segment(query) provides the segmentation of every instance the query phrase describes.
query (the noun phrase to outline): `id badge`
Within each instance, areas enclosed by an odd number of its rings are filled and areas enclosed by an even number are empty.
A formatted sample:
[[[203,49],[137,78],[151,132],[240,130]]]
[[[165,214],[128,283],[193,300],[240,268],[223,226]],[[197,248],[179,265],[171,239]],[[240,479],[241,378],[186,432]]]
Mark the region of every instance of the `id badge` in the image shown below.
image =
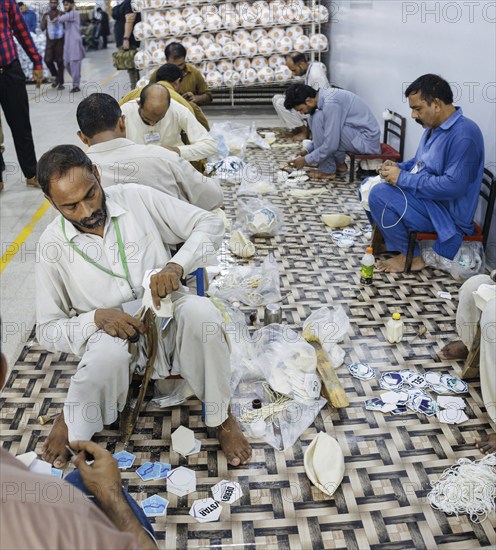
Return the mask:
[[[155,143],[160,142],[160,133],[158,132],[149,132],[144,134],[144,140],[145,144]]]

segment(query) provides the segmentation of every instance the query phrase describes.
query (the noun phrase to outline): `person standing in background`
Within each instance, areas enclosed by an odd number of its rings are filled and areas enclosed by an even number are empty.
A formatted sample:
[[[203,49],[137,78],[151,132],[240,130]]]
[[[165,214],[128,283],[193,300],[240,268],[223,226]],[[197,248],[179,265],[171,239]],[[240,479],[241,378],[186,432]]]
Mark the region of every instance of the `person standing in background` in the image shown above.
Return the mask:
[[[133,12],[131,5],[131,0],[123,0],[120,4],[114,7],[112,11],[112,15],[115,20],[114,33],[115,33],[116,47],[125,50],[136,49],[140,47],[140,42],[136,40],[133,34],[134,26],[141,21],[141,14]],[[135,88],[140,76],[137,68],[127,69],[130,81],[131,89]]]
[[[52,87],[56,87],[60,90],[65,89],[64,82],[64,61],[63,57],[64,49],[64,26],[61,22],[52,23],[51,20],[63,14],[58,10],[58,0],[50,0],[49,7],[49,11],[43,15],[40,25],[41,30],[46,32],[46,46],[44,59],[52,77]]]
[[[24,19],[30,32],[36,33],[37,23],[37,17],[35,12],[27,7],[23,2],[19,2],[18,5]]]
[[[102,48],[107,49],[108,37],[110,34],[109,17],[107,13],[103,11],[101,7],[97,7],[97,12],[100,16],[100,24],[99,35],[102,39]]]
[[[42,59],[37,51],[19,7],[14,0],[1,0],[0,5],[0,104],[4,112],[6,121],[11,130],[17,157],[19,164],[29,186],[39,187],[36,176],[36,158],[29,115],[29,107],[26,86],[26,79],[18,58],[18,53],[14,40],[14,36],[33,63],[33,79],[39,89],[43,76]],[[0,166],[4,160],[0,159]]]
[[[50,18],[51,23],[59,22],[64,25],[64,63],[73,81],[73,86],[70,92],[73,93],[80,92],[81,64],[82,60],[85,56],[85,51],[80,30],[80,14],[76,11],[74,0],[64,0],[63,3],[65,13],[55,18]]]

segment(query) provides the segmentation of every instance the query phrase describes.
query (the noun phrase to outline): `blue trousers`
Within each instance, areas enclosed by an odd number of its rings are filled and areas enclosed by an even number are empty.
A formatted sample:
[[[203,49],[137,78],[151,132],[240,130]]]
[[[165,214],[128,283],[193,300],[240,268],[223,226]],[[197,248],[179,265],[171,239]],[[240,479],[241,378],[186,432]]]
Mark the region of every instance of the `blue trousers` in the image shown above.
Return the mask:
[[[154,538],[155,538],[154,530],[149,520],[144,513],[142,508],[138,504],[123,487],[122,492],[132,510],[140,523],[147,532]],[[77,468],[63,479],[76,487],[86,495],[91,497],[97,507],[101,508],[99,501],[85,488],[83,481]]]
[[[367,154],[378,153],[376,142],[371,142],[365,138],[359,131],[348,126],[344,126],[340,132],[338,150],[333,153],[318,163],[318,170],[324,173],[336,173],[336,163],[344,164],[347,151],[358,153]],[[316,148],[320,147],[324,141],[323,126],[323,122],[324,114],[322,110],[317,110],[312,117],[312,122],[311,126],[312,134],[312,140]]]
[[[410,193],[385,183],[379,183],[372,188],[369,197],[370,214],[383,235],[388,251],[398,251],[406,255],[408,247],[408,231],[437,232],[429,215],[429,201],[416,198]],[[460,230],[453,237],[443,242],[441,246],[435,247],[435,251],[451,260],[458,250],[464,234]],[[418,244],[415,245],[414,256],[420,256]]]

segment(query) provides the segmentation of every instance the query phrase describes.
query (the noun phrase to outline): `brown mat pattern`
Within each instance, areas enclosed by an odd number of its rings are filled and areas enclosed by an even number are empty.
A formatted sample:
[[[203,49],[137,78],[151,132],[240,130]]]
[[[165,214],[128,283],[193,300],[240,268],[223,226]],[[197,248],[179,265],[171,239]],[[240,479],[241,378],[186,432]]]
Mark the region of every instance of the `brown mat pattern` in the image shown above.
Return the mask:
[[[350,407],[337,412],[325,407],[294,447],[282,453],[265,444],[255,443],[253,460],[247,467],[229,468],[213,434],[202,425],[200,404],[196,399],[183,406],[164,410],[148,409],[141,414],[137,431],[126,449],[138,455],[132,472],[122,474],[127,488],[138,501],[158,492],[170,500],[167,517],[157,519],[154,525],[162,547],[169,548],[324,549],[466,549],[496,545],[495,516],[476,526],[463,516],[458,519],[433,510],[425,498],[431,482],[460,457],[481,458],[472,442],[491,428],[480,395],[479,381],[473,380],[467,397],[469,422],[458,426],[441,425],[436,418],[411,413],[395,416],[364,410],[364,400],[379,395],[377,380],[365,382],[350,377],[343,366],[338,372],[350,400]],[[270,250],[276,257],[280,270],[285,322],[297,330],[308,315],[324,304],[342,304],[351,319],[351,329],[343,344],[347,364],[360,359],[381,370],[408,368],[460,373],[461,364],[439,362],[437,351],[456,336],[454,324],[459,284],[441,272],[427,269],[416,275],[377,274],[371,287],[359,285],[360,260],[367,242],[360,236],[351,250],[338,249],[320,219],[321,213],[340,212],[351,214],[358,228],[368,224],[356,198],[356,187],[347,183],[346,176],[330,184],[306,183],[304,189],[324,185],[329,191],[315,199],[292,199],[282,185],[271,199],[284,212],[286,232],[270,240],[256,239],[258,264]],[[0,400],[2,444],[14,454],[40,448],[51,427],[37,425],[37,415],[60,411],[77,358],[62,354],[49,354],[33,342],[22,351]],[[303,453],[316,433],[323,430],[336,437],[346,456],[346,478],[332,499],[312,486],[303,472]],[[134,472],[135,467],[148,460],[188,466],[197,472],[197,492],[182,498],[166,493],[164,481],[143,483]],[[222,479],[237,479],[244,489],[242,500],[223,509],[220,522],[199,524],[187,514],[193,500],[210,496],[210,487]],[[170,433],[180,425],[189,426],[203,443],[200,454],[184,459],[170,449]],[[249,149],[248,160],[267,166],[269,162],[282,163],[293,157],[297,147],[275,147],[269,152]],[[399,345],[390,345],[385,339],[385,322],[394,310],[400,310],[406,325],[406,336]],[[95,438],[113,452],[123,448],[116,431],[106,430]],[[236,209],[235,186],[226,186],[226,213],[234,220]],[[426,337],[409,343],[422,323],[428,330]],[[439,289],[451,292],[453,301],[447,301],[436,296]],[[227,253],[223,260],[233,261]]]

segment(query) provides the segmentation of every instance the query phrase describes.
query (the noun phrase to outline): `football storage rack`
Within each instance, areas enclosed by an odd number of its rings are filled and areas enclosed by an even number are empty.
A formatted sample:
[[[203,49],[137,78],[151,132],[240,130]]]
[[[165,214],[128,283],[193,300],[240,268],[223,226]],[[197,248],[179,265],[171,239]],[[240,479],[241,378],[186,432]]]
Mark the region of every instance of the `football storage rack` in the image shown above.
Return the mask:
[[[142,23],[135,26],[135,36],[142,42],[135,61],[143,76],[148,75],[165,62],[164,49],[169,42],[181,42],[188,52],[187,61],[197,67],[205,77],[214,96],[214,104],[244,105],[249,104],[270,104],[274,94],[283,92],[294,79],[285,64],[284,57],[290,53],[304,52],[311,61],[320,61],[322,53],[327,52],[329,35],[327,31],[329,15],[325,0],[260,0],[250,3],[242,0],[209,2],[194,0],[133,0],[133,10],[141,12]],[[265,66],[273,70],[263,70]]]

